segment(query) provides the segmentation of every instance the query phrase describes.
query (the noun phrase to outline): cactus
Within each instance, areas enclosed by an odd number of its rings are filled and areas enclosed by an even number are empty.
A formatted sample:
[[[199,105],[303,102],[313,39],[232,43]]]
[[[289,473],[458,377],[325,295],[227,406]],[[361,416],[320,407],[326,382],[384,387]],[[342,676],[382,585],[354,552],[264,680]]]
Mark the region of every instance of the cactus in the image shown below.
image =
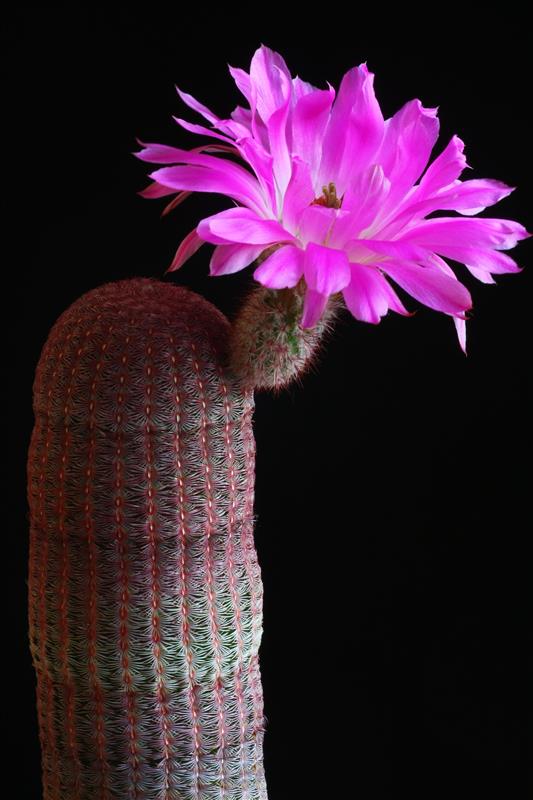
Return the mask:
[[[224,119],[178,88],[182,100],[211,123],[211,128],[174,118],[187,131],[217,140],[189,150],[141,141],[137,158],[159,166],[141,195],[152,199],[175,195],[163,213],[175,208],[193,192],[219,193],[235,204],[198,222],[180,243],[168,271],[177,270],[207,242],[216,245],[210,259],[211,276],[229,275],[252,265],[255,286],[232,323],[204,299],[183,288],[145,279],[109,284],[82,297],[56,322],[39,361],[34,389],[35,426],[29,451],[28,484],[31,525],[29,578],[30,646],[37,677],[37,698],[45,800],[190,800],[259,800],[267,797],[262,755],[265,722],[258,656],[262,630],[262,580],[253,541],[254,453],[252,422],[255,389],[281,390],[309,369],[343,302],[356,320],[377,325],[389,311],[412,317],[393,287],[453,319],[461,348],[466,352],[466,313],[472,306],[472,296],[443,257],[460,261],[483,283],[493,283],[492,274],[520,272],[518,265],[503,253],[531,235],[515,220],[473,217],[513,191],[500,181],[458,179],[465,166],[462,141],[455,136],[435,160],[428,162],[439,132],[436,112],[414,99],[385,121],[373,89],[373,75],[364,63],[345,73],[338,92],[319,89],[291,74],[282,56],[262,44],[251,59],[250,72],[228,68],[250,108],[238,106]],[[461,218],[428,214],[458,211]]]
[[[255,445],[253,433],[254,387],[284,385],[309,364],[327,325],[305,332],[294,323],[294,308],[302,305],[299,293],[280,293],[279,303],[264,286],[252,292],[232,325],[214,306],[188,289],[148,279],[132,279],[102,286],[79,299],[57,320],[43,349],[34,384],[35,425],[28,458],[28,492],[31,526],[28,592],[30,647],[37,678],[37,703],[45,800],[104,800],[108,798],[260,800],[267,797],[262,751],[265,726],[258,654],[262,632],[262,579],[253,540]],[[333,300],[323,319],[332,321],[336,307]]]

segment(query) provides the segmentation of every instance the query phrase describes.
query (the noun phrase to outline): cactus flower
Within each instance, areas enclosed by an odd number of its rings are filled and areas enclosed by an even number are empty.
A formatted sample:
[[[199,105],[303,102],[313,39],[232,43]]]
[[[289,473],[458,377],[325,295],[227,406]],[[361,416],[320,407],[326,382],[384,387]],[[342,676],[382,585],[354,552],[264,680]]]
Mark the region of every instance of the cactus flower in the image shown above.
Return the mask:
[[[193,191],[222,193],[235,202],[235,206],[201,220],[180,244],[169,270],[178,269],[205,241],[216,245],[209,264],[211,276],[233,273],[255,263],[254,279],[273,290],[299,285],[306,288],[300,327],[313,328],[323,313],[330,295],[341,293],[347,307],[356,319],[376,324],[389,310],[411,316],[394,289],[394,283],[422,304],[453,317],[461,346],[466,353],[466,313],[472,306],[471,296],[445,259],[462,263],[480,282],[495,283],[493,275],[521,271],[514,260],[502,252],[529,235],[523,226],[512,220],[472,216],[510,194],[514,189],[494,179],[459,180],[466,166],[463,141],[455,135],[434,161],[428,163],[440,129],[436,108],[425,108],[417,98],[408,102],[386,121],[374,92],[373,75],[364,63],[345,72],[337,94],[330,84],[323,90],[291,75],[282,56],[263,45],[253,55],[249,73],[229,66],[229,71],[250,107],[237,106],[228,119],[222,119],[181,89],[177,90],[182,100],[210,123],[209,127],[174,118],[184,129],[219,141],[189,151],[157,144],[144,144],[137,156],[147,162],[167,164],[151,173],[152,182],[141,194],[148,198],[178,193],[167,208],[173,207]],[[437,211],[457,211],[461,216],[427,217]],[[237,157],[246,165],[242,166],[226,155]]]

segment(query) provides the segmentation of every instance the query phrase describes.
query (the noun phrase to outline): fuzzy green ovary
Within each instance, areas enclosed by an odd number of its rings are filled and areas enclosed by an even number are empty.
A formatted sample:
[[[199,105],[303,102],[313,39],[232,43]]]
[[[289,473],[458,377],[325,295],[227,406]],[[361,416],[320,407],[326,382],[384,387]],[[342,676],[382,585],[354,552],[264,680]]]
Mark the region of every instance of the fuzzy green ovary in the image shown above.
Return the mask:
[[[306,286],[303,277],[295,287],[275,290],[262,286],[255,287],[244,301],[238,314],[232,325],[230,351],[230,367],[243,383],[256,389],[280,390],[301,376],[309,367],[318,352],[325,333],[331,330],[333,321],[342,305],[339,295],[331,297],[319,322],[312,329],[303,329],[300,325],[303,311]]]

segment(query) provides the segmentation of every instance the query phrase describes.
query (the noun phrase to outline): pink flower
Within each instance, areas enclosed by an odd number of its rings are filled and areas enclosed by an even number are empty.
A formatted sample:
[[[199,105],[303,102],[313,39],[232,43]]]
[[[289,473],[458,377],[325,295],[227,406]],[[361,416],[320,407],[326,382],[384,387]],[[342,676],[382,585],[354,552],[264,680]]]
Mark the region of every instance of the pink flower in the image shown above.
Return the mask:
[[[174,118],[186,130],[219,140],[188,151],[157,144],[144,144],[137,156],[151,163],[170,164],[150,174],[154,182],[140,194],[148,198],[178,193],[168,208],[174,207],[193,191],[222,193],[235,202],[233,207],[201,220],[182,242],[169,269],[176,270],[206,241],[216,245],[210,261],[210,275],[231,274],[255,262],[263,252],[267,256],[254,271],[254,279],[273,290],[297,285],[303,279],[306,289],[301,327],[313,327],[320,318],[330,295],[340,292],[355,319],[377,324],[389,310],[409,316],[391,281],[420,302],[453,318],[462,348],[466,351],[465,312],[472,307],[471,296],[444,258],[463,263],[480,282],[494,283],[493,274],[522,271],[504,251],[530,235],[520,223],[505,219],[472,217],[514,191],[496,180],[458,180],[466,165],[462,141],[455,135],[441,153],[427,166],[440,129],[436,109],[424,108],[419,100],[408,101],[393,117],[385,121],[373,89],[373,75],[363,63],[344,74],[337,96],[332,86],[321,90],[290,74],[283,57],[262,45],[253,56],[249,73],[229,66],[229,70],[250,108],[237,106],[228,119],[221,119],[189,95],[177,89],[182,100],[210,123],[209,127]],[[459,212],[462,216],[426,217],[441,210]],[[247,169],[225,155],[242,159]]]

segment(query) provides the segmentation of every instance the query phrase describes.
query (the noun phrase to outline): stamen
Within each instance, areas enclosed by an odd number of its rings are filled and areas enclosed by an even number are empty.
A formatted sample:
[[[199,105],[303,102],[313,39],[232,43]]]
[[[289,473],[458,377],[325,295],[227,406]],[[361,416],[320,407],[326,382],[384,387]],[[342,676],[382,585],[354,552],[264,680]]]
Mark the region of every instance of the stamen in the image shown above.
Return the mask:
[[[330,208],[340,208],[342,204],[342,200],[337,197],[335,184],[331,182],[326,186],[325,184],[322,189],[323,195],[315,199],[312,204],[321,205]]]

